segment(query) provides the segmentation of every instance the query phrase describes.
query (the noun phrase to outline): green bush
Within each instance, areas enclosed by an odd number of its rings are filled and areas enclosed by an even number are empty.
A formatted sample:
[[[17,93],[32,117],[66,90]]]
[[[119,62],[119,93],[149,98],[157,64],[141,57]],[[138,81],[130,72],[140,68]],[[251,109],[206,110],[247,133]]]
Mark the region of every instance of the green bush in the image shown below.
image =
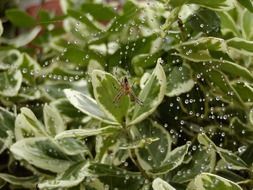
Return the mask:
[[[0,26],[0,125],[0,189],[36,189],[135,190],[232,190],[252,189],[253,137],[253,74],[253,34],[252,30],[253,18],[253,3],[249,0],[179,0],[137,1],[129,0],[117,5],[113,2],[61,0],[62,15],[56,15],[49,11],[41,9],[35,18],[4,0],[0,5],[2,11]]]

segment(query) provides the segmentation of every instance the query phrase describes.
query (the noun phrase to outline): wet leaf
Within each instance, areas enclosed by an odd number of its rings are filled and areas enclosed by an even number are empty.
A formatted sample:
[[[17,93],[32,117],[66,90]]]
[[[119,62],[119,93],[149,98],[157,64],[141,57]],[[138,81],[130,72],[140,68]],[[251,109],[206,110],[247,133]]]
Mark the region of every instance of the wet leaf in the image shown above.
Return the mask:
[[[116,126],[109,126],[105,127],[97,129],[79,129],[67,130],[63,132],[58,134],[55,138],[57,139],[73,137],[81,138],[85,138],[85,137],[98,135],[102,134],[106,134],[113,133],[117,132],[120,128]]]
[[[224,161],[227,163],[229,168],[237,170],[246,169],[248,168],[246,163],[238,156],[232,152],[228,150],[218,147],[204,134],[199,134],[198,137],[198,141],[202,144],[206,146],[214,149],[219,155],[223,160]]]
[[[136,104],[133,113],[133,115],[129,124],[127,125],[132,125],[137,123],[143,120],[155,111],[155,110],[162,101],[166,90],[166,77],[162,66],[161,65],[161,60],[159,59],[156,66],[148,80],[145,84],[144,88],[141,91],[138,96],[138,99],[142,101],[144,105],[140,105]]]
[[[19,114],[18,115],[15,121],[15,136],[17,140],[20,140],[24,138],[31,137],[36,137],[47,136],[47,134],[44,127],[41,122],[37,119],[33,112],[29,109],[24,107],[25,108],[21,108],[21,113]]]
[[[41,30],[41,28],[40,27],[36,27],[30,31],[26,33],[24,33],[14,38],[9,39],[5,38],[1,38],[0,41],[1,43],[5,43],[6,44],[11,45],[18,48],[19,47],[20,47],[24,46],[28,44],[32,41],[34,40]]]
[[[183,163],[184,158],[186,155],[188,151],[190,145],[188,142],[188,144],[181,146],[180,146],[176,148],[170,152],[168,154],[166,159],[160,167],[157,167],[151,170],[150,172],[158,174],[163,174],[167,173],[172,170],[179,166]]]
[[[251,0],[238,0],[238,2],[251,12],[253,12],[253,4]]]
[[[189,163],[186,163],[181,165],[176,169],[173,171],[172,180],[173,182],[178,183],[184,183],[192,180],[196,176],[204,172],[212,172],[214,169],[216,161],[216,156],[215,151],[211,148],[200,146],[197,150],[192,153],[191,159]]]
[[[169,2],[171,5],[177,7],[175,6],[180,6],[186,3],[189,4],[197,4],[204,7],[215,10],[220,10],[220,11],[224,10],[228,10],[233,8],[233,4],[232,1],[228,0],[216,0],[212,1],[208,0],[209,1],[203,0],[173,0]]]
[[[86,4],[83,4],[81,9],[86,13],[88,13],[92,15],[96,20],[108,20],[112,19],[117,16],[117,12],[113,10],[113,8],[104,4],[88,3],[84,3]]]
[[[56,144],[52,139],[45,137],[34,137],[30,138],[27,138],[20,140],[12,145],[10,149],[11,151],[17,159],[21,160],[22,159],[26,160],[27,162],[39,168],[57,173],[62,172],[69,168],[74,162],[75,161],[74,157],[69,156],[62,151],[59,145]]]
[[[218,189],[229,190],[242,190],[242,188],[240,186],[233,182],[217,175],[216,175],[209,173],[203,173],[199,175],[188,185],[187,190],[195,190],[196,188],[200,188],[204,190],[214,190]]]
[[[66,128],[65,124],[57,110],[53,107],[48,105],[45,105],[43,110],[43,114],[44,118],[45,128],[50,135],[53,136],[54,136],[64,131]]]
[[[110,119],[115,121],[119,123],[124,123],[126,119],[127,113],[129,106],[130,101],[128,96],[125,93],[125,89],[122,89],[122,87],[119,83],[116,78],[115,78],[110,74],[100,70],[94,70],[92,73],[92,83],[93,87],[94,95],[98,104],[98,105]],[[116,97],[119,96],[118,98]]]
[[[3,173],[0,173],[0,178],[9,183],[17,186],[27,188],[31,188],[31,187],[35,188],[38,182],[38,177],[36,176],[22,177],[18,177],[11,175]]]
[[[147,120],[144,121],[136,125],[131,131],[132,134],[135,140],[146,138],[154,138],[158,137],[160,138],[156,141],[152,142],[151,144],[147,144],[143,147],[140,147],[135,150],[137,157],[138,160],[141,166],[147,171],[162,167],[167,161],[169,158],[171,154],[171,145],[172,141],[170,136],[166,130],[159,125],[151,122]]]
[[[160,178],[156,178],[152,183],[153,190],[177,190],[173,187],[168,183]]]
[[[246,40],[238,37],[234,37],[236,38],[233,38],[227,41],[227,43],[228,47],[244,55],[247,55],[252,56],[253,54],[253,42],[251,41]]]
[[[183,65],[179,67],[173,67],[167,78],[167,82],[166,95],[170,97],[177,96],[178,96],[184,93],[188,92],[193,88],[194,84],[193,78],[192,76],[192,72],[189,66],[187,65]]]
[[[79,162],[69,167],[65,172],[58,174],[56,178],[52,180],[45,180],[44,182],[40,182],[38,185],[38,187],[42,189],[45,188],[49,189],[56,188],[66,188],[73,187],[77,185],[83,181],[86,176],[89,176],[88,172],[88,166],[87,162]]]
[[[36,23],[35,19],[31,16],[29,15],[25,12],[21,10],[17,9],[8,9],[5,13],[8,19],[15,25],[19,27],[31,27],[35,25]]]
[[[21,86],[22,80],[22,75],[20,71],[18,70],[10,70],[8,71],[0,72],[0,94],[3,96],[13,96],[17,95],[19,90]]]
[[[0,153],[1,153],[12,144],[12,142],[14,135],[13,136],[14,130],[14,126],[15,118],[14,114],[8,111],[1,107],[0,108],[0,143]]]
[[[90,97],[85,94],[80,93],[80,92],[69,89],[67,89],[63,91],[71,104],[79,110],[86,114],[99,120],[103,121],[107,123],[114,123],[116,122],[112,120],[107,118],[103,112],[100,109],[96,101]]]

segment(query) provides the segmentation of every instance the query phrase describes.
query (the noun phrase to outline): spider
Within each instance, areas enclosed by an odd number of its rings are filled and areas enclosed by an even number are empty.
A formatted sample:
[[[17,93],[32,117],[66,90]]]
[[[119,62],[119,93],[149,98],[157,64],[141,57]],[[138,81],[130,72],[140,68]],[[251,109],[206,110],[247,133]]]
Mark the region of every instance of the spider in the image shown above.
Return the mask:
[[[143,104],[143,102],[139,99],[137,97],[132,90],[132,88],[129,83],[127,77],[124,77],[120,83],[120,88],[117,93],[113,100],[113,104],[114,103],[118,102],[121,98],[123,96],[128,95],[130,97],[131,101],[133,101],[138,104],[142,106]]]

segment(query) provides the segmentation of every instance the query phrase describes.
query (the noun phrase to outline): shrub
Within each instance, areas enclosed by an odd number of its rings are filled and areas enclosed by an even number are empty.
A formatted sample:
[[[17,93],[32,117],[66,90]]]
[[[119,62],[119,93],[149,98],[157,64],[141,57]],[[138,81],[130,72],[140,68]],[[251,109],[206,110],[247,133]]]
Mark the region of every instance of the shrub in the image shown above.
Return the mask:
[[[211,190],[252,189],[253,137],[253,116],[252,112],[253,94],[252,56],[253,52],[252,34],[253,6],[250,0],[212,0],[194,0],[126,1],[122,4],[115,2],[106,3],[94,1],[85,1],[61,0],[62,16],[41,8],[34,18],[19,8],[13,8],[13,2],[2,1],[0,5],[5,11],[1,18],[0,27],[0,97],[0,161],[0,188],[5,189],[42,189],[147,190],[200,189]]]

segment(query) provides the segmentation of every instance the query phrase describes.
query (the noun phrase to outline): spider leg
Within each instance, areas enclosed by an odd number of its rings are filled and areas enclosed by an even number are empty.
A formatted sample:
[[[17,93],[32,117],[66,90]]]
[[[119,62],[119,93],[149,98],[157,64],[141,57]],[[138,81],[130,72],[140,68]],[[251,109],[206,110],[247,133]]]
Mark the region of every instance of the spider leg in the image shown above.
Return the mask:
[[[141,106],[143,106],[143,101],[141,101],[131,90],[130,95],[132,99],[133,97],[134,102],[140,105]]]
[[[115,89],[118,91],[120,90],[120,88],[124,87],[124,81],[121,81],[117,79],[117,82],[119,83],[120,87],[117,87],[113,82],[112,85],[114,88]],[[118,84],[117,84],[117,85],[118,85]]]
[[[115,103],[119,101],[120,99],[124,94],[124,90],[122,88],[116,95],[113,99],[113,103]]]

